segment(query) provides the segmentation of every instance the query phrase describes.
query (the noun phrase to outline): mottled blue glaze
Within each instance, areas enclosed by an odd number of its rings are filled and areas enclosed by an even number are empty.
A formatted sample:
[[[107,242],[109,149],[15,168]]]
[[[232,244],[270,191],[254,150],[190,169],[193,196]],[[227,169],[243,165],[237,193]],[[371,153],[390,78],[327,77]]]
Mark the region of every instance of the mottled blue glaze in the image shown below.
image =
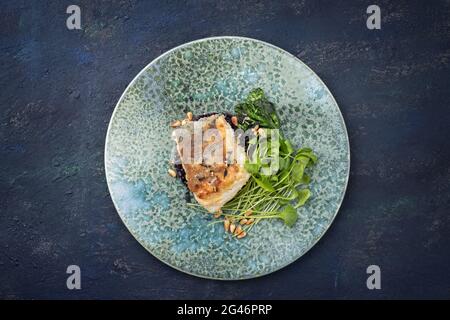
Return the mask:
[[[298,59],[277,47],[252,39],[236,37],[217,37],[191,42],[168,51],[144,68],[126,89],[116,107],[109,126],[106,143],[105,158],[106,174],[111,196],[119,214],[130,231],[141,244],[159,259],[177,269],[198,276],[225,280],[253,278],[278,270],[299,258],[318,241],[333,221],[343,199],[349,175],[349,146],[344,120],[334,99],[320,78]],[[306,205],[298,209],[299,219],[294,228],[288,228],[279,221],[261,221],[245,239],[237,240],[224,232],[220,224],[207,225],[214,219],[202,211],[185,206],[184,185],[167,175],[168,163],[173,146],[170,136],[169,123],[174,119],[183,118],[187,110],[199,114],[210,112],[232,112],[234,105],[245,97],[254,87],[261,87],[277,106],[284,132],[297,147],[311,146],[319,156],[319,162],[310,172],[312,197]]]

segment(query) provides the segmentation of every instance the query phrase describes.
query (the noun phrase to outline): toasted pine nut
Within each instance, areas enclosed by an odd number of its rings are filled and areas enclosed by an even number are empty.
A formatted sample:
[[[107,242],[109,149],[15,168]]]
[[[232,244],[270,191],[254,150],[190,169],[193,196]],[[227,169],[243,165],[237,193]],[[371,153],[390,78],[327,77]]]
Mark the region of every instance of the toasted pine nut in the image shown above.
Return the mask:
[[[229,229],[230,233],[234,233],[236,229],[236,226],[233,222],[231,225],[230,223]]]
[[[238,225],[235,230],[234,232],[234,236],[235,234],[236,236],[243,232],[243,230],[241,226],[242,225]]]
[[[187,119],[190,121],[192,121],[193,117],[193,113],[191,112],[187,112]]]
[[[246,236],[247,235],[246,231],[242,231],[237,237],[237,239],[240,239]]]
[[[238,125],[238,120],[236,116],[232,116],[231,119],[232,124],[236,126]]]
[[[244,214],[247,218],[249,216],[252,215],[252,213],[253,213],[251,209],[247,210]]]
[[[173,128],[181,126],[181,124],[182,124],[180,120],[177,120],[175,121],[171,124],[172,129]]]
[[[220,209],[214,214],[214,218],[219,218],[222,214],[222,210]]]
[[[248,220],[244,218],[245,219],[241,219],[240,222],[240,224],[243,225],[247,224]]]
[[[176,173],[173,169],[169,169],[168,172],[170,176],[175,177],[176,177],[177,174]]]
[[[253,223],[254,222],[254,218],[251,218],[250,220],[249,218],[246,224],[249,225]]]
[[[230,228],[230,221],[227,219],[225,219],[224,222],[224,228],[225,232],[228,232]]]

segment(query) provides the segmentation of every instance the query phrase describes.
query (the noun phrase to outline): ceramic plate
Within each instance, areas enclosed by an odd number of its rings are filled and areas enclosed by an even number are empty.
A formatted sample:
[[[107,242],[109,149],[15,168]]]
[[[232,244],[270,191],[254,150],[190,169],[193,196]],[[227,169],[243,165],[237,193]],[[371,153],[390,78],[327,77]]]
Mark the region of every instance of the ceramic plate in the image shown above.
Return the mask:
[[[349,174],[350,153],[345,124],[335,99],[317,75],[296,57],[277,47],[257,40],[239,37],[214,37],[187,43],[165,53],[146,66],[127,87],[116,106],[109,125],[106,141],[105,156],[106,177],[112,199],[121,218],[129,230],[142,245],[157,258],[178,270],[201,277],[228,280],[253,278],[273,272],[293,262],[310,249],[322,236],[329,227],[337,213],[344,196]],[[320,160],[310,171],[312,196],[304,207],[298,209],[299,219],[293,228],[286,227],[281,221],[265,220],[255,226],[247,237],[237,240],[224,232],[221,224],[208,225],[214,218],[200,210],[186,206],[184,185],[167,174],[168,164],[174,144],[170,137],[172,119],[183,119],[188,110],[196,114],[212,112],[233,112],[235,104],[243,100],[249,91],[260,86],[275,105],[282,122],[283,133],[298,147],[307,146],[313,148]]]

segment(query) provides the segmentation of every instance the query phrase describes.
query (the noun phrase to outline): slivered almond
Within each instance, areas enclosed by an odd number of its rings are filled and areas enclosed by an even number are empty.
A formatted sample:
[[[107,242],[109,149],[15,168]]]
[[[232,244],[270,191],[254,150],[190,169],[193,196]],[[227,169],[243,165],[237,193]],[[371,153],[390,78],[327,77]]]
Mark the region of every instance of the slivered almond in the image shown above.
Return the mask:
[[[193,117],[193,113],[191,112],[187,112],[187,119],[190,121],[192,121]]]
[[[249,225],[253,223],[254,221],[254,220],[252,217],[250,220],[249,218],[246,224]]]
[[[236,126],[238,125],[238,120],[236,116],[232,116],[231,119],[232,124]]]
[[[233,222],[231,225],[230,223],[229,229],[230,233],[234,233],[236,229],[236,226]]]

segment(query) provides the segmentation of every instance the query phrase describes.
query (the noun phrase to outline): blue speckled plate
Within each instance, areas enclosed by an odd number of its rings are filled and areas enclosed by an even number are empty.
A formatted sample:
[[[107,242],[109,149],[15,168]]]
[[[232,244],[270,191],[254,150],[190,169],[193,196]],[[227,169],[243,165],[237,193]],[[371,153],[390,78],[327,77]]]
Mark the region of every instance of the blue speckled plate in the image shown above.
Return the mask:
[[[190,42],[168,51],[146,66],[127,87],[114,110],[107,133],[105,155],[106,176],[111,196],[121,218],[134,237],[157,258],[178,270],[201,277],[227,280],[253,278],[273,272],[295,261],[313,246],[327,230],[337,213],[344,196],[349,174],[350,153],[345,124],[336,102],[326,86],[314,72],[294,56],[272,45],[256,40],[238,37],[216,37]],[[293,228],[286,227],[281,221],[265,220],[255,226],[246,238],[238,240],[225,233],[221,224],[207,225],[214,219],[200,210],[186,206],[184,185],[167,174],[168,164],[172,149],[170,121],[183,118],[188,110],[198,115],[209,112],[232,112],[235,104],[243,100],[251,89],[261,86],[278,109],[284,133],[298,146],[312,146],[319,158],[319,163],[310,171],[312,196],[305,206],[298,209],[299,219]]]

